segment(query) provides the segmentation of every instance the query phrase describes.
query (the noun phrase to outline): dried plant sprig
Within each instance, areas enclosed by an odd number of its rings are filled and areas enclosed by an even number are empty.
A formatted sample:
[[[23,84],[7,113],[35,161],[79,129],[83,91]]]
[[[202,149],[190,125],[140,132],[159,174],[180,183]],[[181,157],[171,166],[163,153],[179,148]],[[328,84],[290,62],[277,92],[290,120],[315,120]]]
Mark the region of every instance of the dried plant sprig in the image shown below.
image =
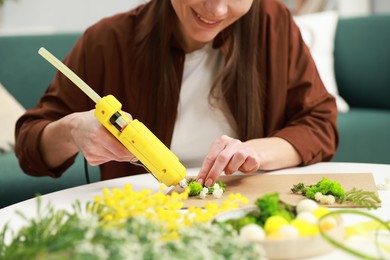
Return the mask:
[[[365,191],[361,189],[359,190],[355,188],[351,190],[346,192],[345,195],[344,199],[345,201],[349,201],[359,206],[363,206],[369,209],[377,209],[377,204],[381,202],[381,201],[378,197],[375,192]],[[342,203],[343,201],[339,202]]]

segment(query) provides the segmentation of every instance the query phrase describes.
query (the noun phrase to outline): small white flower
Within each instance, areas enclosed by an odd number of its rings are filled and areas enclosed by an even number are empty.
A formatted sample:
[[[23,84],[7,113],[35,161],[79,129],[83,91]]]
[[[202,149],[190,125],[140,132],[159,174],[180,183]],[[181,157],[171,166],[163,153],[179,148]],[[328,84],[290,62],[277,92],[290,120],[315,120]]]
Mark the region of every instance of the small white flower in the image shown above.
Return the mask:
[[[220,189],[220,187],[218,183],[214,183],[213,188],[216,189]]]
[[[199,196],[201,199],[205,199],[207,197],[207,193],[209,192],[205,192],[204,189],[200,192]]]
[[[320,199],[320,203],[325,204],[331,205],[335,203],[335,197],[332,195],[322,195]]]
[[[204,192],[207,194],[208,194],[209,190],[207,187],[205,187],[201,190]]]
[[[327,195],[326,198],[326,204],[331,205],[335,203],[335,197],[332,195]]]
[[[323,194],[320,192],[316,192],[315,195],[315,200],[319,202],[320,202],[322,197],[323,197]]]
[[[188,184],[186,179],[185,178],[179,182],[179,184],[183,189],[184,187],[184,189],[188,187]]]
[[[390,191],[390,178],[388,177],[384,179],[384,183],[378,184],[377,187],[378,190],[389,191]]]
[[[315,200],[321,203],[322,204],[326,204],[331,205],[335,203],[335,197],[332,195],[323,195],[322,193],[318,192],[315,195]]]
[[[213,194],[214,197],[217,198],[221,198],[223,193],[223,190],[219,188],[220,189],[214,189]]]

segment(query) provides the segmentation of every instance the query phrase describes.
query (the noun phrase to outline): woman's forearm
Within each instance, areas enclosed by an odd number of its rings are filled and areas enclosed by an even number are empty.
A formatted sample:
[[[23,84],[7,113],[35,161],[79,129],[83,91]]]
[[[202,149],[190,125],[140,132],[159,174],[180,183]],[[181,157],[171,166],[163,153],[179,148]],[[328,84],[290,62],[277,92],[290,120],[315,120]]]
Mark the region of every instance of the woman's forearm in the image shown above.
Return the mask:
[[[51,123],[44,129],[40,143],[40,149],[47,165],[51,168],[55,168],[59,166],[72,156],[79,152],[83,154],[90,165],[98,165],[110,161],[130,161],[135,159],[135,156],[128,151],[122,144],[101,125],[94,115],[94,110],[70,114],[59,120]],[[128,114],[130,119],[132,116]]]
[[[46,126],[41,137],[40,146],[40,150],[45,161],[48,167],[52,169],[58,167],[63,163],[69,158],[74,155],[78,152],[78,148],[74,144],[71,137],[72,125],[72,119],[73,115],[72,114],[51,123]]]
[[[260,159],[260,166],[259,170],[273,170],[290,167],[297,166],[301,164],[302,160],[300,156],[294,147],[290,143],[283,139],[278,137],[272,137],[268,138],[254,139],[246,142],[246,144],[256,151]]]

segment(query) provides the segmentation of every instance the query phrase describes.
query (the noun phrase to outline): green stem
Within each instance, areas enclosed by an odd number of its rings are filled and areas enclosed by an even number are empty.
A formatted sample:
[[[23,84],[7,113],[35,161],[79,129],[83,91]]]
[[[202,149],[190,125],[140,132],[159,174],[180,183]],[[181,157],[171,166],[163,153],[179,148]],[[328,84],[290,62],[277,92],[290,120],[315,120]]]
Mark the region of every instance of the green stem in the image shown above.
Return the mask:
[[[323,238],[336,247],[341,249],[348,253],[361,258],[364,259],[380,260],[384,258],[376,258],[362,253],[352,249],[340,243],[334,239],[329,235],[327,233],[320,229],[320,233]],[[364,216],[372,219],[376,221],[382,225],[386,227],[386,228],[390,233],[390,225],[383,221],[379,218],[371,214],[362,211],[350,210],[339,210],[337,211],[332,211],[329,213],[323,216],[319,219],[319,223],[325,218],[333,215],[350,214],[355,214]]]

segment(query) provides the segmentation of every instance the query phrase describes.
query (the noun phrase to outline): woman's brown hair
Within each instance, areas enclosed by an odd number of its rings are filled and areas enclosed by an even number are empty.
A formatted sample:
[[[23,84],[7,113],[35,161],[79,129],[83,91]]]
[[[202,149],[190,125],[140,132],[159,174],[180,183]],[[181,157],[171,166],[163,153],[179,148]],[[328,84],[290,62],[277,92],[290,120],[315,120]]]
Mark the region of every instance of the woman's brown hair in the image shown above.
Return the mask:
[[[263,136],[264,96],[260,78],[258,57],[259,41],[259,0],[254,0],[251,8],[248,13],[218,35],[216,41],[220,41],[228,46],[225,66],[213,86],[210,94],[217,99],[220,92],[235,121],[237,133],[240,139],[244,141],[250,139]],[[157,104],[154,111],[150,111],[153,115],[153,125],[154,129],[167,128],[166,123],[174,121],[167,118],[173,115],[164,111],[176,111],[179,96],[180,84],[177,80],[175,68],[172,55],[178,55],[177,50],[171,47],[172,40],[178,19],[169,0],[152,0],[149,7],[145,12],[150,12],[148,16],[154,20],[146,22],[147,28],[143,27],[137,35],[136,42],[138,52],[134,61],[139,63],[137,74],[148,71],[150,75],[150,90],[151,102]]]

